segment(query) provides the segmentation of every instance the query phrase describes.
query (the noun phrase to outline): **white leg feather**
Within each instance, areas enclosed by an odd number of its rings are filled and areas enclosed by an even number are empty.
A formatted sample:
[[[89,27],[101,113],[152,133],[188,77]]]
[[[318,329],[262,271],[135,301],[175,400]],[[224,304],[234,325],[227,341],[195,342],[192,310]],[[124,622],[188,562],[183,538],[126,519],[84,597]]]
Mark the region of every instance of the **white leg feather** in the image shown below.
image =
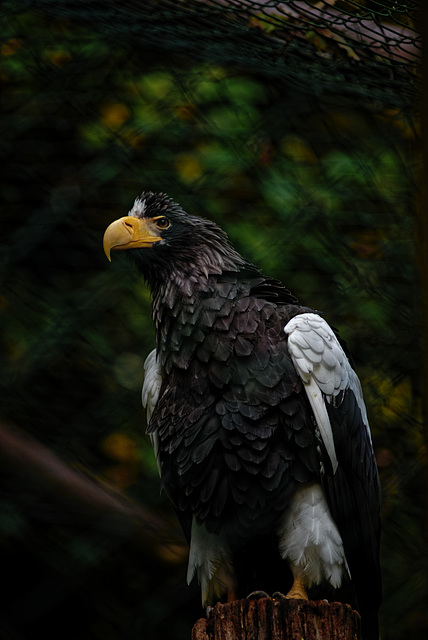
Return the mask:
[[[284,516],[279,532],[279,548],[281,556],[288,561],[295,577],[300,577],[308,588],[313,584],[319,584],[324,578],[336,588],[341,585],[343,573],[347,568],[342,540],[338,530],[332,518],[322,489],[319,484],[309,484],[300,488],[296,493],[290,506]]]

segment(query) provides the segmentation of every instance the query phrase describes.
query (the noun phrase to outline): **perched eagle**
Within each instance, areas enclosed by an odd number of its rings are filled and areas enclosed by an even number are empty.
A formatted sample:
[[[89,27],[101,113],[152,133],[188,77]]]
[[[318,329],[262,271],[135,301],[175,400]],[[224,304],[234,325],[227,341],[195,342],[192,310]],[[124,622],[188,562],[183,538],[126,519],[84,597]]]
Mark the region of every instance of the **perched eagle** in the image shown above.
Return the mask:
[[[251,591],[287,592],[287,597],[345,599],[361,613],[364,640],[378,640],[377,618],[381,589],[379,561],[379,482],[366,412],[359,381],[345,353],[346,347],[317,311],[301,305],[279,281],[265,276],[231,247],[224,232],[212,222],[186,213],[180,206],[164,194],[146,193],[137,198],[129,215],[112,223],[105,232],[104,247],[108,259],[112,250],[127,250],[151,290],[157,347],[146,359],[143,400],[148,412],[148,424],[164,489],[174,505],[190,547],[188,582],[196,575],[201,585],[203,605],[248,595]]]

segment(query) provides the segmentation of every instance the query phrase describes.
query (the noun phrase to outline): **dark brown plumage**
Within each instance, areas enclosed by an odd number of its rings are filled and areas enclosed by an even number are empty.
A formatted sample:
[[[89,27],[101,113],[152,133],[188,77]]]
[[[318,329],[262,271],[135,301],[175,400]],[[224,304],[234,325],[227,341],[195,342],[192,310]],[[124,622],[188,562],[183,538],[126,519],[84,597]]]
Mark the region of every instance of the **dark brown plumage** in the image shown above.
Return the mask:
[[[340,587],[353,592],[354,603],[363,615],[364,640],[377,638],[377,610],[380,598],[380,577],[378,557],[379,527],[379,486],[367,419],[358,381],[337,338],[315,310],[299,305],[295,297],[278,281],[264,276],[230,246],[224,233],[212,222],[187,214],[165,195],[146,193],[136,200],[130,216],[110,225],[105,237],[105,250],[127,249],[152,292],[157,348],[148,358],[144,395],[151,417],[148,430],[153,440],[164,487],[174,505],[190,546],[189,579],[198,574],[205,604],[230,594],[245,596],[250,590],[285,591],[293,587],[315,589],[318,596]]]

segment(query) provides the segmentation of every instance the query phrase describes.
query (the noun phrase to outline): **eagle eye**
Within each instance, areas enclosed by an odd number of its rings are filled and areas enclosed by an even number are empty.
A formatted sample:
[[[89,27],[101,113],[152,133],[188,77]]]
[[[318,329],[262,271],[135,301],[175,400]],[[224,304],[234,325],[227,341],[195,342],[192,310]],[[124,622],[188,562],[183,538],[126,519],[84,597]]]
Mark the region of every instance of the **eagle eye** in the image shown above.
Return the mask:
[[[164,217],[159,217],[155,222],[156,226],[161,229],[165,229],[169,228],[170,224],[171,224],[168,218]]]

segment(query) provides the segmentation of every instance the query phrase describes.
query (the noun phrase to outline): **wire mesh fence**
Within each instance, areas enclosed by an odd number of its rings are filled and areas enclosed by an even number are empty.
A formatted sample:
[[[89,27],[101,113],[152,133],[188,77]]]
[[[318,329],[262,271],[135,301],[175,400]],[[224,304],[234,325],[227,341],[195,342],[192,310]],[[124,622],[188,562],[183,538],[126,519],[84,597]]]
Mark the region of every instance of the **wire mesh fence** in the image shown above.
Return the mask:
[[[107,224],[127,211],[140,190],[167,191],[190,212],[208,216],[223,226],[241,253],[287,285],[303,303],[320,308],[347,339],[365,389],[384,490],[384,597],[382,637],[399,640],[412,631],[422,637],[426,629],[426,554],[422,534],[425,509],[422,478],[426,464],[422,427],[423,382],[420,367],[418,247],[415,195],[418,189],[421,61],[420,7],[413,1],[180,1],[17,0],[2,3],[1,76],[2,92],[1,341],[3,362],[0,383],[2,415],[54,449],[65,459],[160,512],[169,514],[165,499],[158,497],[157,470],[144,434],[145,422],[139,406],[143,358],[154,346],[148,294],[135,274],[120,260],[108,268],[102,255],[101,238]],[[3,618],[18,638],[24,638],[38,626],[46,633],[52,612],[69,613],[64,584],[72,584],[72,602],[83,638],[156,637],[186,638],[200,604],[182,588],[184,557],[166,547],[151,550],[166,584],[151,590],[153,575],[123,538],[109,562],[95,551],[101,537],[57,523],[40,523],[31,504],[46,500],[43,492],[20,497],[5,482],[2,538],[13,548],[15,565],[28,570],[27,601],[44,585],[44,607],[17,618],[19,586],[8,560],[12,585]],[[112,532],[103,531],[101,538],[110,545]],[[61,637],[74,637],[71,626]],[[90,609],[90,624],[81,622]],[[83,588],[88,575],[92,589]]]

